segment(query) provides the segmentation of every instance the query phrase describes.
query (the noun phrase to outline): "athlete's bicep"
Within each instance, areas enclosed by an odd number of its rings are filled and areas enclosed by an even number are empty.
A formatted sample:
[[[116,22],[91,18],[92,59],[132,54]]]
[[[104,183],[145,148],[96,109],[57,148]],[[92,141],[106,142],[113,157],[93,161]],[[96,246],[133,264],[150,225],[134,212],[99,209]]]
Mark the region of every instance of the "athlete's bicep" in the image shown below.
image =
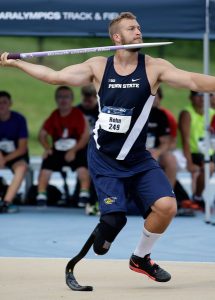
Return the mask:
[[[169,85],[173,87],[179,88],[183,88],[192,89],[193,82],[192,79],[191,73],[177,68],[175,66],[168,62],[164,60],[160,60],[160,66],[159,64],[160,72],[158,80],[161,82],[167,83]]]
[[[67,84],[73,86],[77,86],[86,85],[92,82],[94,76],[93,75],[92,69],[89,63],[87,62],[82,63],[70,66],[67,67],[58,72],[58,82],[61,84]]]

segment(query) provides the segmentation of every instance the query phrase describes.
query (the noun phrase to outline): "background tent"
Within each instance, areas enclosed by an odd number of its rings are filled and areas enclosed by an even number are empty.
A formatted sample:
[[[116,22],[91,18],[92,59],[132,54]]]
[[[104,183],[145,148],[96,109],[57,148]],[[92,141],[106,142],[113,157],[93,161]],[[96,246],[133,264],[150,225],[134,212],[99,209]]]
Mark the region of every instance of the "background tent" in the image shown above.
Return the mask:
[[[0,7],[0,35],[13,35],[46,36],[107,36],[107,26],[110,20],[116,16],[120,11],[132,11],[137,17],[142,27],[144,36],[148,37],[177,38],[193,38],[202,39],[205,31],[205,0],[129,0],[107,0],[100,1],[90,0],[40,0],[1,0]],[[211,23],[211,38],[215,38],[215,21]],[[211,8],[211,20],[215,20],[215,14]]]

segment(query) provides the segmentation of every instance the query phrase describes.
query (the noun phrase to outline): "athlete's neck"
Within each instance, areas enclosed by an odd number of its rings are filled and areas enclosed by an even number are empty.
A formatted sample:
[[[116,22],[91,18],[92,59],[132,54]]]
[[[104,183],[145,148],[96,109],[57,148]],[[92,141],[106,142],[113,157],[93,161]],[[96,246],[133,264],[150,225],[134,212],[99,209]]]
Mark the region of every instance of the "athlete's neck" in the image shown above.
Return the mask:
[[[138,52],[133,52],[126,50],[118,50],[117,52],[116,50],[115,57],[115,62],[123,66],[134,64],[136,64],[138,59]]]
[[[118,50],[115,55],[114,58],[114,67],[117,73],[124,76],[131,74],[136,68],[138,63],[138,52],[131,52],[124,50]]]

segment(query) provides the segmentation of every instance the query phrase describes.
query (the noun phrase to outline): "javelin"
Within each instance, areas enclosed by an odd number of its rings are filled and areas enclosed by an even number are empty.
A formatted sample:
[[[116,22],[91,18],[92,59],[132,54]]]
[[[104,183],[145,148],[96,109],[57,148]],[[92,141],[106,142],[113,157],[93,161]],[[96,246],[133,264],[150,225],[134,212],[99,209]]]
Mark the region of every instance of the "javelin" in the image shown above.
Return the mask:
[[[6,58],[11,59],[25,59],[37,57],[54,56],[60,55],[77,54],[84,53],[97,52],[112,51],[126,49],[133,49],[144,48],[160,46],[172,44],[172,42],[157,42],[153,43],[145,43],[133,44],[123,45],[107,46],[97,47],[85,48],[73,49],[61,50],[45,51],[39,52],[19,53],[9,53],[8,57]]]

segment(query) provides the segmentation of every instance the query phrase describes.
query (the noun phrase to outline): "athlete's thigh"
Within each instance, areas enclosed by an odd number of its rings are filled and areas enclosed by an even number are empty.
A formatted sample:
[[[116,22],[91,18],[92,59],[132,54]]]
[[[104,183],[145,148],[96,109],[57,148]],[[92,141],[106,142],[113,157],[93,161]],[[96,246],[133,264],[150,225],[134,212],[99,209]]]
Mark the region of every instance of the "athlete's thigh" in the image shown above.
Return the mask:
[[[143,217],[146,217],[151,210],[151,206],[159,199],[163,197],[175,197],[174,192],[165,174],[161,168],[154,168],[143,173],[139,174],[134,178],[133,183],[133,198],[137,205],[140,210]]]
[[[101,214],[106,214],[112,212],[126,212],[127,210],[126,205],[126,201],[125,186],[124,179],[109,177],[98,175],[97,176],[93,176],[93,180],[98,198],[99,203],[99,207]]]

